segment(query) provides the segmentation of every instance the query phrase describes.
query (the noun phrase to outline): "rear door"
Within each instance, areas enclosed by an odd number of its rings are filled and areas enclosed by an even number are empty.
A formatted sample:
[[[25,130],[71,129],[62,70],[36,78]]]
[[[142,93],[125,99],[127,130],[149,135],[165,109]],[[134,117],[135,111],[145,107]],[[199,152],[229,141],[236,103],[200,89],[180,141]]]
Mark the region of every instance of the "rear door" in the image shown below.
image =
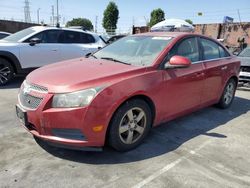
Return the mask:
[[[210,39],[201,37],[200,39],[200,43],[202,54],[203,63],[205,68],[205,73],[204,90],[202,95],[201,104],[208,103],[218,100],[218,98],[220,94],[227,77],[227,73],[229,69],[228,64],[228,58],[229,54],[228,53],[222,46]]]
[[[181,68],[167,69],[164,74],[164,83],[164,89],[166,100],[163,101],[164,105],[164,112],[166,119],[179,114],[180,113],[190,110],[192,110],[200,106],[201,98],[204,82],[204,70],[202,62],[200,60],[200,54],[198,46],[198,41],[197,37],[191,37],[184,39],[171,50],[168,56],[168,61],[173,55],[178,55],[186,57],[190,59],[192,63],[190,67],[185,68]]]
[[[64,31],[64,35],[59,38],[61,53],[61,60],[64,60],[69,59],[82,57],[91,52],[97,51],[98,47],[95,43],[95,38],[91,35],[86,33],[74,31]]]

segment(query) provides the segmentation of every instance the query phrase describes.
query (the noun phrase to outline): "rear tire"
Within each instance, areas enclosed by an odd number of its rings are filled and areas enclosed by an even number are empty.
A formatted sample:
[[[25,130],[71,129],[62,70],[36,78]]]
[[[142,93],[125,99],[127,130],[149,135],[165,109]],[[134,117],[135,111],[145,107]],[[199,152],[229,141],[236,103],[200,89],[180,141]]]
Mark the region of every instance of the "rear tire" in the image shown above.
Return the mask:
[[[109,135],[108,139],[111,147],[118,151],[127,151],[132,149],[138,146],[144,139],[148,133],[151,127],[152,121],[152,115],[151,110],[149,106],[145,101],[138,99],[134,99],[129,101],[128,101],[120,107],[115,113],[110,124]]]
[[[6,84],[12,80],[14,76],[14,70],[11,64],[6,60],[2,58],[0,58],[0,86],[2,86]]]
[[[225,87],[222,95],[218,104],[216,105],[219,107],[223,109],[225,109],[229,107],[232,103],[235,95],[236,87],[237,85],[235,80],[234,79],[230,79],[227,83]]]

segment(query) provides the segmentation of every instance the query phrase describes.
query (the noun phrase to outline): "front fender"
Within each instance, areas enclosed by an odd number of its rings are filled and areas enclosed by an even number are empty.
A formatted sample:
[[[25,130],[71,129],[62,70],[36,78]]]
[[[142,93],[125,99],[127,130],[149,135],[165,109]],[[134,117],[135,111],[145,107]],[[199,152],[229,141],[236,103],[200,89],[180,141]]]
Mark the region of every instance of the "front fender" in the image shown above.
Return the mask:
[[[161,93],[156,92],[160,89],[163,78],[162,71],[158,70],[153,71],[148,72],[132,77],[128,78],[113,84],[109,86],[100,92],[91,103],[88,108],[85,118],[85,125],[88,125],[83,129],[89,129],[86,131],[91,131],[94,126],[103,125],[103,131],[95,134],[95,138],[94,136],[93,139],[99,138],[103,138],[103,143],[105,140],[105,136],[110,122],[114,114],[119,107],[126,101],[131,98],[136,96],[141,95],[145,96],[151,99],[155,106],[156,112],[155,120],[154,124],[158,122],[160,118],[158,116],[158,107],[161,102]]]

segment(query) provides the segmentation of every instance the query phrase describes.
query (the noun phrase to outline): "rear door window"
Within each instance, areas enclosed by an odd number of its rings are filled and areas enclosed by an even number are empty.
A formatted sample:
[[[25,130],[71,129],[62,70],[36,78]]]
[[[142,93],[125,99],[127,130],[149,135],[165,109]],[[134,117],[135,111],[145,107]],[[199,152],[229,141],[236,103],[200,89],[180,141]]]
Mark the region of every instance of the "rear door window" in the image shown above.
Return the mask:
[[[212,41],[208,39],[201,38],[201,43],[203,50],[203,59],[206,60],[210,60],[220,58],[220,56],[219,45]]]
[[[222,58],[224,57],[228,57],[231,55],[221,46],[219,46],[220,57]]]
[[[95,40],[93,36],[89,34],[85,33],[81,33],[81,43],[85,44],[94,43],[95,43]]]
[[[81,37],[80,32],[68,31],[64,31],[64,38],[63,43],[81,43]]]

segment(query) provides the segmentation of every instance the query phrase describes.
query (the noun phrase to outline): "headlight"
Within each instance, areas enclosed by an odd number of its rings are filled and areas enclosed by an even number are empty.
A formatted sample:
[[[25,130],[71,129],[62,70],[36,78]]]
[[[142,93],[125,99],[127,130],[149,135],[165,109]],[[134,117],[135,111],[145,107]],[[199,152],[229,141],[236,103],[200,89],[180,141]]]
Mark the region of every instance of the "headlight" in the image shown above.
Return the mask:
[[[70,108],[86,106],[90,104],[90,103],[96,95],[102,88],[103,87],[99,87],[97,88],[93,88],[75,92],[62,94],[55,94],[53,98],[52,107],[57,108]]]

